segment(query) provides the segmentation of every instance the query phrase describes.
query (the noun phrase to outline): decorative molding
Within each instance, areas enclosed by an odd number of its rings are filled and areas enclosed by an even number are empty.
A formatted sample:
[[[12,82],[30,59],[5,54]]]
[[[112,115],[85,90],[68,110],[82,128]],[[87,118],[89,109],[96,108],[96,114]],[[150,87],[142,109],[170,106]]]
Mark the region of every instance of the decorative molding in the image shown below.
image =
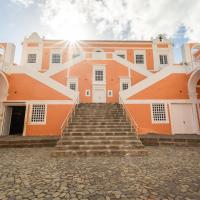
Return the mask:
[[[126,66],[128,68],[141,74],[147,77],[151,76],[153,73],[152,73],[146,69],[145,68],[141,68],[141,66],[137,65],[135,65],[127,60],[124,59],[120,57],[115,55],[114,53],[113,55],[113,60],[121,64],[122,65]]]
[[[168,76],[174,73],[186,73],[185,68],[181,67],[166,67],[160,71],[154,74],[153,74],[145,79],[134,85],[127,90],[120,92],[121,95],[123,99],[126,99],[138,93],[154,84]]]

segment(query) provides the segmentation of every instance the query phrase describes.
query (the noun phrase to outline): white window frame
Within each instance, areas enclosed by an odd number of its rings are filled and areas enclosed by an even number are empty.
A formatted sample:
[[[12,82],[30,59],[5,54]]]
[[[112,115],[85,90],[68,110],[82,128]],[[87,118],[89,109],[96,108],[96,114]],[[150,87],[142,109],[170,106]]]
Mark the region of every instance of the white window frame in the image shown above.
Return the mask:
[[[96,60],[105,60],[106,59],[106,55],[104,51],[100,48],[96,48],[92,53],[92,58]]]
[[[47,104],[37,103],[33,103],[35,104],[30,104],[30,111],[29,120],[29,124],[34,125],[45,125],[46,124],[47,112]],[[44,121],[40,121],[36,122],[32,121],[33,110],[33,106],[36,105],[44,105],[45,107]]]
[[[169,64],[168,55],[166,54],[159,54],[159,63],[161,66],[165,65],[165,66]],[[161,58],[162,56],[163,63],[161,63]],[[164,62],[167,61],[167,63]],[[166,61],[165,59],[166,56]]]
[[[125,50],[116,50],[115,52],[115,56],[116,55],[123,59],[127,59],[127,51]],[[124,58],[123,58],[119,55],[124,55]]]
[[[58,66],[62,65],[62,49],[56,48],[52,48],[50,51],[50,63],[49,61],[50,68],[54,66],[56,66],[54,67]],[[52,63],[53,55],[54,54],[60,54],[60,63]]]
[[[78,78],[69,78],[68,83],[67,83],[69,90],[70,88],[70,84],[72,83],[76,85],[76,90],[72,90],[74,91],[78,91]]]
[[[169,123],[168,108],[167,104],[165,103],[151,103],[150,108],[151,106],[151,118],[152,124],[168,124]],[[153,110],[153,106],[155,105],[159,105],[160,104],[164,105],[165,117],[167,118],[164,120],[155,120]]]
[[[134,64],[137,65],[145,67],[147,67],[146,64],[146,50],[134,50]],[[144,63],[136,63],[136,55],[143,55],[144,61]]]
[[[94,65],[93,68],[93,84],[106,84],[106,74],[105,65]],[[103,81],[96,81],[95,77],[96,73],[96,71],[100,71],[101,69],[103,72]]]
[[[125,78],[120,78],[120,91],[124,91],[123,88],[123,84],[128,84],[128,88],[130,88],[131,84],[131,81],[129,77]]]
[[[31,53],[31,52],[27,54],[27,64],[36,64],[37,62],[37,53]],[[29,58],[30,55],[35,55],[35,62],[28,62],[30,61]],[[32,58],[32,60],[33,60],[33,59]]]
[[[138,65],[143,64],[144,64],[144,55],[142,54],[137,54],[135,55],[136,63],[136,64],[140,64]],[[139,61],[138,63],[138,58],[136,57],[141,56],[141,58],[139,58],[140,63]],[[142,62],[141,63],[141,61],[142,61]]]
[[[54,64],[60,64],[61,62],[61,54],[59,53],[52,53],[51,56],[51,63]],[[54,55],[57,55],[55,56],[59,55],[59,60],[59,62],[54,62],[52,61],[55,61],[54,59]],[[57,57],[56,60],[57,61],[58,59]]]
[[[91,95],[91,93],[89,89],[87,90],[85,90],[85,96],[90,97]]]
[[[113,97],[113,90],[108,90],[107,93],[108,98],[109,97]]]

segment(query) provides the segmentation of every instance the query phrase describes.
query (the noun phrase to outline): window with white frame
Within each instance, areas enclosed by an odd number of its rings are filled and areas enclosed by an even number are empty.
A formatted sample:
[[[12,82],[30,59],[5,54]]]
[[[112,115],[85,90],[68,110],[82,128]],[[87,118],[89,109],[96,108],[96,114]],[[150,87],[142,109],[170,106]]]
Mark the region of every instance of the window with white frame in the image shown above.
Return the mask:
[[[31,116],[31,123],[38,124],[42,124],[46,122],[46,105],[44,104],[34,104],[32,105]]]
[[[52,56],[52,63],[61,63],[61,55],[58,53],[53,53]]]
[[[85,96],[90,96],[90,90],[86,90],[85,92]]]
[[[144,55],[141,54],[139,55],[140,54],[136,55],[136,64],[144,64]]]
[[[103,82],[104,80],[104,70],[102,69],[96,69],[95,72],[95,81],[98,82]]]
[[[160,64],[168,64],[168,60],[167,55],[161,55],[159,56],[160,60]]]
[[[75,58],[80,56],[82,54],[79,52],[75,52],[72,54],[72,58]]]
[[[153,103],[152,106],[152,121],[155,123],[166,122],[168,121],[167,108],[165,104],[163,103]]]
[[[36,63],[36,59],[37,55],[35,54],[28,54],[27,63]]]
[[[74,82],[70,82],[69,86],[71,90],[77,91],[76,90],[76,83]]]
[[[112,97],[113,95],[113,91],[112,90],[108,90],[108,97]]]
[[[128,82],[123,82],[122,85],[122,90],[126,90],[130,87],[129,86]]]
[[[127,55],[127,52],[124,50],[116,50],[115,53],[116,51],[116,55],[124,59],[126,59]]]

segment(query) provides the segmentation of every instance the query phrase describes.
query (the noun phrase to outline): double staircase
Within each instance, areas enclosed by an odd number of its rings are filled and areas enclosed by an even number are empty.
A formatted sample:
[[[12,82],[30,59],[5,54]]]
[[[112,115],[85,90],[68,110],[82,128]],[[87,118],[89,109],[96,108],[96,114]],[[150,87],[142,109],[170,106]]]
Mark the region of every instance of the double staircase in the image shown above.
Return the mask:
[[[119,104],[91,104],[79,104],[71,121],[68,126],[64,130],[63,134],[61,138],[58,142],[52,154],[53,157],[62,156],[76,156],[99,155],[142,155],[146,154],[146,150],[144,150],[143,146],[140,140],[137,139],[135,133],[131,131],[131,126],[129,121],[124,117],[123,110]]]

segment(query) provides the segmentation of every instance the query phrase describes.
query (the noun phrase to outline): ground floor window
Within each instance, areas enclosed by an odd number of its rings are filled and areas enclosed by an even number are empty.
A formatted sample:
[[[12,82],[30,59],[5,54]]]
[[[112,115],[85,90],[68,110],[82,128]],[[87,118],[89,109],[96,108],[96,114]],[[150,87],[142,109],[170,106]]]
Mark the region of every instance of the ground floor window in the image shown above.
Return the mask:
[[[38,124],[42,124],[46,123],[46,110],[47,106],[44,104],[34,104],[32,105],[31,114],[31,123]]]
[[[167,106],[163,103],[153,103],[151,106],[152,117],[152,121],[155,123],[164,123],[168,122]]]

